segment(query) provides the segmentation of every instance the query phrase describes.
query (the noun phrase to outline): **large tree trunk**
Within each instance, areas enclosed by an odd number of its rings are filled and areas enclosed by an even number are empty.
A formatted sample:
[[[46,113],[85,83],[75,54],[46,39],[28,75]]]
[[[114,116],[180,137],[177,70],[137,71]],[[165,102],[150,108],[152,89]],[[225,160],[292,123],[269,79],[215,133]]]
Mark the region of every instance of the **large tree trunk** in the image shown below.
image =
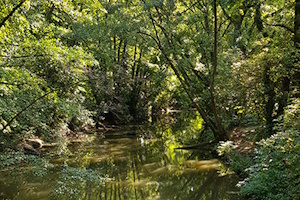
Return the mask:
[[[218,114],[216,105],[215,100],[214,81],[217,69],[217,58],[218,60],[217,51],[217,29],[218,31],[217,22],[217,9],[216,0],[214,0],[214,24],[214,43],[213,62],[212,77],[211,75],[210,90],[211,108],[215,119],[218,132],[215,134],[215,138],[218,140],[223,140],[227,139],[226,136],[225,130],[224,129],[220,117],[219,119],[219,114]]]
[[[299,50],[300,48],[300,0],[296,0],[295,7],[295,11],[294,28],[294,41],[296,49]]]
[[[216,74],[217,66],[217,25],[216,0],[214,1],[215,15],[215,25],[214,27],[215,31],[214,54],[214,59],[212,59],[213,66],[210,74],[210,78],[205,79],[205,77],[203,77],[192,69],[184,68],[181,64],[185,61],[182,59],[188,59],[186,55],[182,56],[175,51],[172,57],[169,56],[170,52],[169,53],[170,49],[174,49],[178,47],[174,43],[175,38],[171,37],[172,34],[161,24],[154,20],[151,12],[149,10],[149,16],[153,26],[155,34],[155,36],[149,35],[151,34],[141,32],[141,33],[150,37],[154,40],[162,54],[173,71],[178,79],[180,81],[181,85],[191,101],[192,102],[203,119],[206,125],[210,128],[214,135],[215,141],[219,141],[227,139],[217,108],[215,101],[214,78]],[[196,88],[191,78],[191,73],[196,75],[197,78],[199,78],[199,82],[203,82],[204,86],[208,85],[208,91],[210,95],[210,103],[204,102],[198,102],[197,100],[201,94],[202,91],[196,95],[195,94]],[[160,37],[160,33],[164,36],[166,40],[164,42]],[[191,66],[192,66],[191,62],[186,62]],[[158,27],[162,31],[159,33]],[[181,40],[178,40],[179,45]],[[210,117],[209,114],[214,115]],[[208,106],[209,108],[204,107]],[[209,81],[205,80],[209,79]]]
[[[295,73],[293,77],[293,86],[297,87],[297,89],[299,89],[300,81],[300,63],[299,59],[300,49],[300,0],[296,0],[295,5],[295,10],[294,29],[294,37],[295,53],[295,57],[294,64],[296,71],[295,69]],[[296,97],[300,97],[300,95],[299,91],[297,95],[296,93]]]
[[[264,84],[264,88],[265,110],[266,125],[267,131],[267,135],[263,135],[262,137],[268,137],[273,134],[273,125],[274,127],[273,120],[273,112],[275,103],[275,99],[274,84],[270,78],[270,66],[267,64],[264,69],[263,80]]]

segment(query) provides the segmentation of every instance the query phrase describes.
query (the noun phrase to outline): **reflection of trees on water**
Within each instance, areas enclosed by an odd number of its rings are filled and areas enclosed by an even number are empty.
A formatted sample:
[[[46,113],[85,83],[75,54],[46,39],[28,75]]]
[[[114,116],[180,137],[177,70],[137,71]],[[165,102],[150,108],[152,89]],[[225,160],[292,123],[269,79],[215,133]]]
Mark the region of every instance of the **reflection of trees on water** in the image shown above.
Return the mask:
[[[157,145],[152,144],[151,148],[149,145],[144,148],[139,148],[128,152],[126,160],[118,160],[111,162],[106,162],[106,174],[110,174],[113,181],[106,182],[99,192],[99,199],[119,199],[117,200],[126,199],[170,199],[209,199],[213,200],[224,199],[230,199],[230,196],[228,192],[235,184],[235,183],[230,176],[220,177],[216,170],[206,171],[194,171],[190,172],[180,165],[177,165],[175,170],[173,167],[172,163],[178,164],[176,160],[171,160],[167,157],[165,152]],[[190,159],[196,156],[189,153]],[[237,199],[236,197],[231,199]]]
[[[134,149],[127,152],[126,160],[119,160],[117,159],[113,162],[106,162],[105,164],[106,174],[110,174],[113,181],[107,181],[104,185],[99,192],[99,199],[106,199],[104,200],[113,199],[145,199],[150,196],[155,196],[156,190],[151,184],[151,180],[147,177],[142,176],[144,171],[142,168],[143,164],[152,160],[157,160],[157,158],[153,157],[157,152],[153,154],[152,151],[157,151],[156,149],[152,148],[141,148],[137,149]]]
[[[209,160],[206,153],[202,156],[198,152],[175,150],[166,146],[161,142],[153,142],[145,143],[143,147],[135,139],[116,139],[112,140],[98,141],[86,146],[81,144],[75,144],[70,148],[71,156],[64,160],[54,158],[53,161],[55,167],[50,169],[47,174],[41,174],[41,176],[33,176],[31,172],[26,176],[22,170],[17,176],[9,175],[16,180],[5,181],[7,184],[11,184],[11,188],[18,188],[18,192],[25,198],[38,199],[43,195],[49,195],[49,193],[55,191],[51,198],[54,199],[87,199],[116,200],[179,199],[188,200],[207,199],[205,200],[237,199],[237,197],[231,197],[228,191],[235,190],[235,183],[236,179],[229,176],[220,177],[215,169],[211,169],[208,167],[214,167],[218,161],[217,159]],[[43,189],[30,189],[33,182],[38,183],[39,187],[43,184]],[[47,193],[43,194],[37,192],[46,191],[47,188]],[[17,171],[12,171],[11,174],[17,174]],[[5,196],[16,199],[13,195],[9,196]],[[205,161],[197,161],[203,158],[205,158]],[[209,170],[202,170],[203,167]]]
[[[169,181],[165,181],[170,184],[164,186],[160,191],[160,195],[163,197],[165,196],[171,199],[187,199],[194,200],[202,199],[211,200],[226,199],[230,199],[228,192],[234,183],[230,183],[226,177],[219,177],[215,171],[202,172],[204,173],[193,174],[186,176],[182,177],[177,177],[171,176]],[[170,193],[170,191],[176,191],[176,193]],[[238,199],[234,198],[230,197],[233,199]]]

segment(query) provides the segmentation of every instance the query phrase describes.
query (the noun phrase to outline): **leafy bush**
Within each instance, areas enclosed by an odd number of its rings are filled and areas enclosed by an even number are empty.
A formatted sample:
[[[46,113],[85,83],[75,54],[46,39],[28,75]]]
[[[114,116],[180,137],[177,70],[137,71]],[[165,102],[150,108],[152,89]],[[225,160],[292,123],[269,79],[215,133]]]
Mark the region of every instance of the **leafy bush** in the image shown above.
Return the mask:
[[[278,133],[265,140],[261,140],[258,144],[259,146],[256,153],[255,162],[256,164],[250,167],[249,169],[250,177],[244,181],[241,190],[241,195],[251,200],[267,200],[275,199],[277,200],[300,199],[300,163],[299,159],[300,141],[300,132],[296,130],[289,130],[287,131]]]
[[[0,169],[3,169],[7,167],[17,165],[22,163],[23,164],[25,163],[29,165],[34,167],[33,169],[34,174],[40,176],[45,173],[47,172],[47,168],[52,167],[53,167],[53,165],[49,163],[46,159],[32,155],[26,155],[22,152],[11,151],[9,152],[4,152],[0,153]]]
[[[217,151],[220,157],[221,156],[227,155],[232,151],[233,147],[233,141],[225,141],[227,142],[221,141],[219,146],[217,147]]]
[[[267,139],[263,139],[258,143],[258,147],[256,151],[255,164],[248,169],[250,176],[242,182],[241,195],[251,200],[265,200],[273,199],[280,200],[293,200],[300,199],[300,142],[300,133],[299,129],[300,115],[300,99],[293,99],[292,103],[288,105],[283,116],[279,117],[278,122],[275,128],[277,133]]]
[[[237,173],[240,177],[244,177],[248,176],[248,173],[246,169],[250,167],[253,163],[252,157],[248,156],[250,155],[245,155],[232,152],[231,151],[230,156],[231,159],[229,163],[229,168],[233,171]]]
[[[18,164],[19,163],[24,160],[24,156],[25,156],[23,153],[19,152],[9,152],[11,153],[5,152],[4,154],[4,152],[0,154],[0,169],[2,169],[9,166]]]
[[[234,145],[233,146],[233,141],[227,141],[225,142],[221,141],[219,147],[218,145],[217,151],[219,156],[224,156],[226,159],[227,164],[229,165],[229,169],[235,172],[242,177],[246,177],[248,172],[244,171],[252,165],[252,158],[248,155],[239,153],[234,151],[233,149]]]

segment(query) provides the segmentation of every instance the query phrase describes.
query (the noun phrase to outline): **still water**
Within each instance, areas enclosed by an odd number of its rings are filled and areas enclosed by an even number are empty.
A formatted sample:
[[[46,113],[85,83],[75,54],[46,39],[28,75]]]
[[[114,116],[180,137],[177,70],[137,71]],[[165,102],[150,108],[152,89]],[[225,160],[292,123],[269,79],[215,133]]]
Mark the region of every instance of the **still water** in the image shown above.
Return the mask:
[[[74,140],[67,148],[68,153],[61,156],[49,153],[44,156],[49,158],[49,162],[42,162],[33,167],[27,166],[21,166],[17,168],[12,168],[0,171],[0,199],[20,199],[24,200],[39,199],[70,199],[137,200],[155,199],[168,200],[178,199],[187,200],[237,200],[239,188],[236,187],[238,179],[235,175],[226,173],[226,167],[216,159],[212,158],[209,152],[205,151],[191,151],[176,149],[172,141],[148,140],[143,140],[127,135],[108,135],[104,138],[96,135],[91,135],[84,141],[80,141]]]

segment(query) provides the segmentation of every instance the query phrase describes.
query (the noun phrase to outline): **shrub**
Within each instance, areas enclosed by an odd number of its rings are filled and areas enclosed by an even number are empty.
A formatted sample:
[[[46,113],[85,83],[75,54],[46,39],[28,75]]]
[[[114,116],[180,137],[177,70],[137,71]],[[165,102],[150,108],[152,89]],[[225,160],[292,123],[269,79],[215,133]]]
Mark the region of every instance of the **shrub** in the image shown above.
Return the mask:
[[[238,152],[236,152],[232,149],[234,148],[233,141],[227,141],[225,142],[221,141],[219,147],[218,145],[217,151],[219,156],[224,156],[226,159],[227,164],[229,165],[229,169],[235,172],[240,176],[242,177],[246,177],[248,172],[244,171],[252,165],[252,159],[249,155],[240,153]]]
[[[249,177],[242,182],[241,195],[247,199],[254,200],[258,199],[263,200],[275,199],[278,200],[296,200],[300,199],[300,142],[300,133],[299,129],[300,115],[300,99],[293,99],[291,104],[286,107],[284,115],[279,117],[275,129],[278,132],[267,139],[263,139],[258,143],[258,147],[256,150],[255,164],[248,169],[249,173]]]
[[[261,140],[258,144],[259,146],[256,152],[255,163],[257,163],[249,168],[250,177],[244,181],[241,190],[241,195],[247,199],[254,200],[258,199],[261,200],[268,200],[275,199],[277,200],[300,199],[300,163],[299,159],[300,141],[300,132],[296,130],[289,130],[287,131],[278,133],[265,140]]]
[[[247,169],[253,164],[252,157],[248,156],[250,155],[235,153],[236,152],[231,152],[230,155],[231,160],[229,162],[229,168],[233,171],[237,173],[240,177],[246,177],[248,176],[248,172]]]

